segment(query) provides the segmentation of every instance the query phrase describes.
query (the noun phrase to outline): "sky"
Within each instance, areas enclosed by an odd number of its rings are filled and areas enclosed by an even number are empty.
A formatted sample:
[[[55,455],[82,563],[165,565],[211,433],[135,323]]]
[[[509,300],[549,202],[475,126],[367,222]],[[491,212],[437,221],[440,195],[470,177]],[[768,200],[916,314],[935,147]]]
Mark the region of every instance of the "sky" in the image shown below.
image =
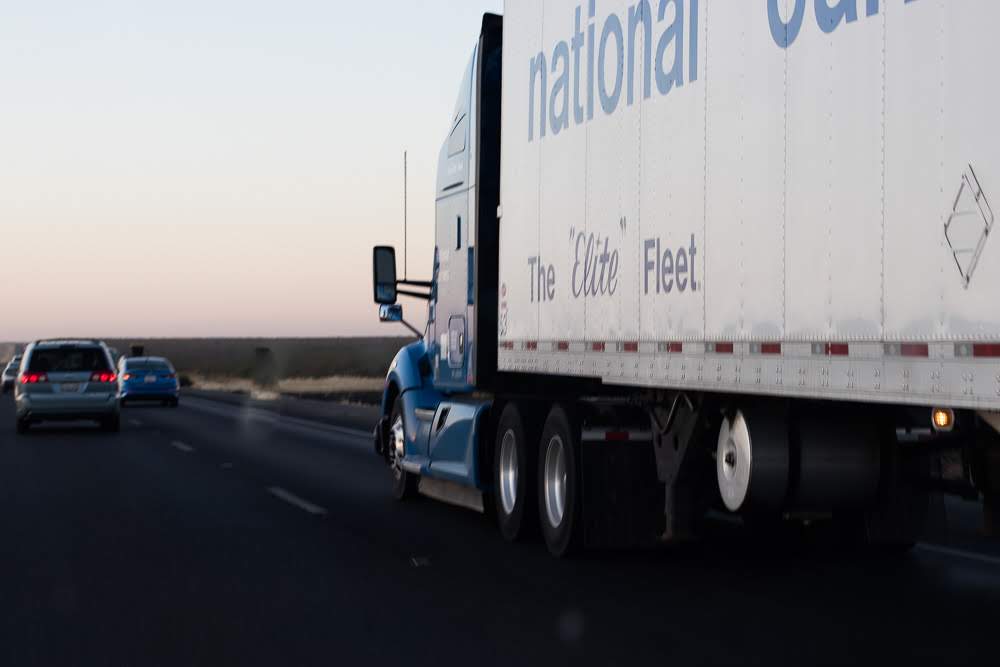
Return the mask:
[[[90,0],[0,1],[0,341],[71,335],[106,337],[403,335],[398,325],[380,325],[371,297],[371,246],[403,243],[403,151],[409,154],[409,277],[429,278],[432,259],[436,160],[484,12],[501,12],[503,0],[389,0],[381,3],[333,0]]]

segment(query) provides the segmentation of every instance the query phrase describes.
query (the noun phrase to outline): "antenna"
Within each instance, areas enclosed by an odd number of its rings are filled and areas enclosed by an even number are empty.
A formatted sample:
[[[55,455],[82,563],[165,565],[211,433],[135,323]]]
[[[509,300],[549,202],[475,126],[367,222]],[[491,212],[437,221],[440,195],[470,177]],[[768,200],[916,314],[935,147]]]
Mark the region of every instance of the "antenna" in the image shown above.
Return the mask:
[[[408,217],[408,170],[407,151],[404,151],[404,281],[408,278]]]

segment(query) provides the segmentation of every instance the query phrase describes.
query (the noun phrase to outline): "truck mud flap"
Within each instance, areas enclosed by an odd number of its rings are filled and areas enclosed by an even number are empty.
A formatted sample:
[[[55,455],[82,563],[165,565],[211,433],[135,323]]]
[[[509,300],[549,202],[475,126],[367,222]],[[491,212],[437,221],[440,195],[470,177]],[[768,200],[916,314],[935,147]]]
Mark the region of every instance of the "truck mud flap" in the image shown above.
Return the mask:
[[[388,462],[388,453],[386,449],[386,444],[388,440],[389,420],[387,416],[382,416],[378,421],[373,431],[374,449],[376,454]]]
[[[587,549],[609,549],[649,547],[659,544],[663,528],[663,486],[657,479],[655,458],[651,441],[609,443],[584,441],[581,446],[584,531],[584,542]]]

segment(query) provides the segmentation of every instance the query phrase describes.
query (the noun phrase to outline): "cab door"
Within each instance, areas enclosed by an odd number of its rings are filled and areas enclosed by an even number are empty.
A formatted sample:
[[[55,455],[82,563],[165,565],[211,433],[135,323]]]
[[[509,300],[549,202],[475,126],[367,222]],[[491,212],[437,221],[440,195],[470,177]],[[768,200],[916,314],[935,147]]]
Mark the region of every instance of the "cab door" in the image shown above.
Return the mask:
[[[473,91],[476,57],[474,53],[463,78],[448,137],[442,147],[439,161],[436,210],[436,252],[439,265],[435,287],[434,316],[434,376],[436,388],[443,391],[467,391],[470,387],[470,357],[468,307],[471,295],[470,287],[474,269],[474,241],[471,237],[474,226],[470,218],[470,202],[474,200],[474,184],[472,180],[474,157],[472,148],[473,126]]]

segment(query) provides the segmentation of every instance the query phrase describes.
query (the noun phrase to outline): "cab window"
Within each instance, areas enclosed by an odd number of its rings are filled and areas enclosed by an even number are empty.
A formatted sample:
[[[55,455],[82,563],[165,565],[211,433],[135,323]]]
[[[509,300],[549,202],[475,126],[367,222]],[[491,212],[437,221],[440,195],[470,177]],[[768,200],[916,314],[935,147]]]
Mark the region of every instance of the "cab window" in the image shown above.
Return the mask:
[[[448,153],[449,157],[453,157],[464,152],[466,148],[467,130],[467,115],[462,115],[460,119],[456,122],[449,139],[448,146]]]

